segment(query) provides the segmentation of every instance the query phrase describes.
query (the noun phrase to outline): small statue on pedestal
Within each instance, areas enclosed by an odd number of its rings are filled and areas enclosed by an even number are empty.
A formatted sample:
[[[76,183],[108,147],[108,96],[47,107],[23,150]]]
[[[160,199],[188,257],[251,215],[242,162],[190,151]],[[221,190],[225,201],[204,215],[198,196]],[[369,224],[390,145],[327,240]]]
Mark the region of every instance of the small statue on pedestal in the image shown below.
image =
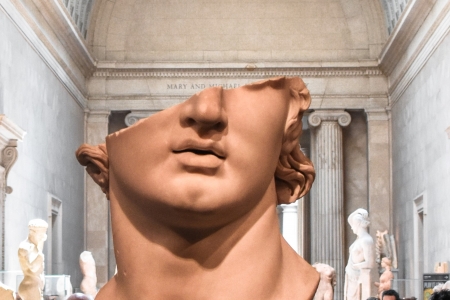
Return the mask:
[[[391,288],[391,280],[395,278],[391,270],[391,266],[392,264],[390,259],[386,257],[382,258],[381,263],[382,269],[383,267],[385,271],[381,274],[379,282],[375,282],[375,284],[378,288],[378,290],[379,298],[382,299],[382,295],[383,291],[390,290]]]
[[[365,209],[359,208],[348,217],[348,221],[353,231],[358,237],[349,249],[349,258],[348,263],[345,269],[346,275],[345,273],[344,300],[356,300],[367,299],[370,295],[370,287],[371,283],[370,276],[370,269],[374,267],[375,262],[374,243],[373,239],[368,232],[369,220],[368,213]]]
[[[333,300],[334,294],[334,287],[336,284],[336,274],[335,269],[330,266],[326,264],[320,263],[316,263],[312,266],[320,273],[320,279],[318,288],[314,297],[314,300]]]
[[[43,247],[47,237],[46,232],[49,225],[44,220],[38,219],[33,219],[28,223],[29,231],[28,239],[20,243],[18,253],[19,260],[24,276],[24,278],[20,284],[18,289],[18,293],[22,300],[42,300],[42,294],[45,282],[44,273],[44,260]]]

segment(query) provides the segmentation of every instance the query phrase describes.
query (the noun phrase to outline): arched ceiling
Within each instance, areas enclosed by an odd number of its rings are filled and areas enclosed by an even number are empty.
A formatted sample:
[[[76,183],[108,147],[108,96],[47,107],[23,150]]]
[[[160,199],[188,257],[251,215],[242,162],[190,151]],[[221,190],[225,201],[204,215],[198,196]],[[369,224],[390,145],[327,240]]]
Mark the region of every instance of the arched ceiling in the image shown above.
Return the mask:
[[[139,62],[160,61],[177,62],[213,62],[316,61],[348,61],[372,59],[377,58],[388,36],[383,8],[379,1],[367,0],[194,0],[96,0],[88,33],[88,42],[94,56],[97,60]]]

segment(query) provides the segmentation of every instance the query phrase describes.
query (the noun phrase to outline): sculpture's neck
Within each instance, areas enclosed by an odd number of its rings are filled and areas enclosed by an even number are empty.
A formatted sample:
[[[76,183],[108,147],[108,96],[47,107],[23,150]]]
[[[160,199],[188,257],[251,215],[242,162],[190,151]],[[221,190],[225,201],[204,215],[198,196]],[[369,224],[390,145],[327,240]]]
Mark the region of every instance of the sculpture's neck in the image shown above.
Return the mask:
[[[275,208],[276,195],[274,186],[272,186],[253,210],[236,220],[212,232],[203,238],[194,242],[190,242],[178,232],[149,220],[145,227],[151,229],[151,233],[141,233],[125,215],[116,201],[111,196],[111,210],[114,221],[113,233],[118,271],[117,275],[100,292],[96,299],[107,299],[112,295],[117,299],[141,299],[144,294],[149,299],[225,299],[233,295],[233,299],[277,299],[287,283],[300,272],[310,271],[314,273],[309,277],[310,285],[309,289],[313,289],[316,283],[317,276],[303,260],[297,256],[281,237]],[[307,294],[307,286],[303,291],[297,287],[295,289]],[[286,258],[291,266],[286,266]]]

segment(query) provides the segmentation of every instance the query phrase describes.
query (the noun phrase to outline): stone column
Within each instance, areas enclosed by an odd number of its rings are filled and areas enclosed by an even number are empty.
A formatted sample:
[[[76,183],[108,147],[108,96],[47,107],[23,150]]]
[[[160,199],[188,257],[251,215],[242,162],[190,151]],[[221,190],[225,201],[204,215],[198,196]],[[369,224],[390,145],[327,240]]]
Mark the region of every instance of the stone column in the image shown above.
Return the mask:
[[[91,252],[96,262],[97,278],[98,286],[101,287],[108,281],[108,233],[109,203],[104,194],[98,186],[86,172],[85,175],[86,179],[85,182],[86,194],[85,211],[86,250]],[[86,127],[86,143],[93,145],[104,143],[108,132],[108,125],[109,111],[92,111],[87,114]]]
[[[344,225],[345,219],[344,212],[343,161],[342,128],[349,125],[351,121],[351,117],[347,112],[340,110],[319,110],[312,113],[308,118],[309,124],[312,128],[312,134],[311,153],[316,172],[316,178],[312,188],[310,205],[311,209],[311,263],[319,262],[327,264],[335,268],[337,277],[337,283],[335,291],[335,299],[343,299],[344,273],[344,268],[346,260],[344,256]]]
[[[391,223],[391,213],[392,209],[391,196],[391,176],[390,167],[391,165],[389,112],[384,109],[372,109],[366,111],[367,118],[368,142],[368,209],[371,223],[369,228],[369,232],[375,242],[377,240],[376,235],[377,230],[381,231],[388,230],[389,233],[392,233]],[[371,273],[371,278],[378,278],[379,275],[375,266]],[[372,290],[376,290],[376,286],[371,286]]]
[[[282,204],[277,207],[277,210],[280,221],[281,231],[284,238],[289,245],[299,254],[299,235],[298,228],[299,230],[298,223],[298,206],[296,202],[291,204]]]

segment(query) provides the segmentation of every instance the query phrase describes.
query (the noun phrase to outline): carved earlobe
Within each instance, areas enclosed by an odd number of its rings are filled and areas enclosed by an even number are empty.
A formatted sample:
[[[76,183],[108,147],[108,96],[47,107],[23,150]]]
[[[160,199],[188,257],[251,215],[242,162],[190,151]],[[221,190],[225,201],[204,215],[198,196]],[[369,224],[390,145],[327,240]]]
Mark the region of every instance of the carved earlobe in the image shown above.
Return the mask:
[[[275,175],[278,204],[284,204],[293,203],[299,198],[303,197],[310,189],[315,177],[315,172],[312,162],[301,152],[299,142],[302,131],[302,120],[303,112],[309,107],[311,100],[309,92],[301,79],[291,82],[290,97],[290,102],[288,115],[286,123],[282,147],[280,156],[276,170]]]
[[[92,178],[101,188],[109,201],[109,165],[108,156],[105,144],[101,144],[96,146],[92,146],[87,144],[82,144],[76,152],[77,159],[81,165],[86,166],[86,170]]]

